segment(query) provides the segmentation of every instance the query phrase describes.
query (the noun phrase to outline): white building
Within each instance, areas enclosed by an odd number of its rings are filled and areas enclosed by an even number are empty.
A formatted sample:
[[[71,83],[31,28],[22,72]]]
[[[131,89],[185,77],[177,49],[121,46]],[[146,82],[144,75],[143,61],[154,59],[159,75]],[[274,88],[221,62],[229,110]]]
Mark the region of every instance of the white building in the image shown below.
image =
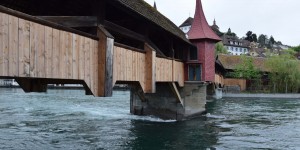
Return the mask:
[[[187,34],[191,28],[191,26],[193,22],[193,18],[190,17],[184,21],[179,27],[183,32],[187,35]]]
[[[224,45],[227,49],[229,53],[229,54],[234,55],[236,55],[249,54],[250,48],[250,42],[246,40],[240,39],[236,38],[238,37],[233,36],[229,36],[225,34],[222,36],[222,40]]]

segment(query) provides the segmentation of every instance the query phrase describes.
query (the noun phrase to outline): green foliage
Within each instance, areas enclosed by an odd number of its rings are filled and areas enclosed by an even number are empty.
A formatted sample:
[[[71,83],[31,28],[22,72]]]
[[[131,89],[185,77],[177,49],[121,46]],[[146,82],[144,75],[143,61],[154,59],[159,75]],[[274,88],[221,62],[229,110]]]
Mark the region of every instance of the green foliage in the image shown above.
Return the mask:
[[[258,38],[259,47],[264,47],[266,44],[266,38],[267,40],[266,35],[261,34]]]
[[[253,42],[252,33],[252,31],[248,31],[246,34],[246,36],[245,40],[247,40],[251,42]]]
[[[245,40],[247,40],[251,42],[257,42],[257,35],[251,31],[249,31],[246,33],[246,37]]]
[[[257,42],[258,41],[257,36],[256,34],[252,34],[252,36],[253,42]]]
[[[232,30],[229,28],[226,34],[226,35],[233,36],[235,37],[236,35],[236,33],[230,31]]]
[[[296,60],[291,50],[289,50],[285,52],[285,54],[277,56],[273,56],[269,57],[266,63],[266,67],[270,70],[270,72],[269,76],[273,87],[273,91],[277,93],[286,93],[290,92],[294,93],[298,92],[298,91],[300,87],[300,64],[298,60]]]
[[[300,52],[300,45],[298,46],[291,48],[296,52]]]
[[[271,36],[270,39],[270,44],[275,44],[276,41],[275,40],[273,36]]]
[[[216,55],[221,54],[228,54],[228,52],[226,48],[224,46],[222,42],[217,42],[219,43],[216,43],[215,47],[216,51]]]
[[[211,29],[220,37],[221,37],[225,34],[223,33],[217,29],[213,28]]]
[[[254,61],[253,57],[248,57],[244,55],[242,55],[241,58],[242,62],[236,66],[234,71],[233,76],[237,78],[243,78],[249,80],[256,80],[261,78],[260,71],[258,68],[256,68],[253,62]]]

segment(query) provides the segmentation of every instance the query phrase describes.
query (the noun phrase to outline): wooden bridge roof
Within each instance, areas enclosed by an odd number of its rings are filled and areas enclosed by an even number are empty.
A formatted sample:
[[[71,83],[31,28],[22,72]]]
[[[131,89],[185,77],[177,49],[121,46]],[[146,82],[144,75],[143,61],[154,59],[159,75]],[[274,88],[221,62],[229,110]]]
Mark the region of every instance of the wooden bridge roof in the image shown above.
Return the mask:
[[[185,41],[189,43],[189,41],[186,37],[184,33],[171,21],[163,15],[160,12],[150,5],[143,0],[115,0],[121,3],[123,5],[141,15],[146,18],[150,21],[156,24],[164,29],[169,32]]]
[[[171,21],[150,5],[143,0],[84,0],[86,1],[80,0],[49,0],[45,1],[39,0],[1,0],[0,5],[7,7],[26,13],[30,15],[46,15],[50,14],[53,16],[58,16],[61,14],[68,16],[84,15],[87,16],[92,15],[91,9],[87,8],[96,8],[92,5],[95,5],[97,1],[104,1],[110,4],[115,5],[120,8],[121,5],[126,11],[130,11],[134,12],[134,15],[139,15],[145,19],[153,23],[159,27],[170,33],[176,37],[190,44],[189,40],[186,38],[184,33]],[[44,5],[50,8],[43,8]],[[42,10],[44,14],[39,14]]]

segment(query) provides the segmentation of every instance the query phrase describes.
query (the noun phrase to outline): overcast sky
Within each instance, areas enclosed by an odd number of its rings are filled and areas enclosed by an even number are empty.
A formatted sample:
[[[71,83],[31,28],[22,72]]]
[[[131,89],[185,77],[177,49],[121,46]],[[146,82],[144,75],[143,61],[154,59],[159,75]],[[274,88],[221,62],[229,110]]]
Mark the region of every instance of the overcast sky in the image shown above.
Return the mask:
[[[276,41],[281,41],[285,44],[293,46],[300,45],[300,0],[202,0],[204,12],[207,20],[211,26],[215,17],[217,24],[222,32],[228,31],[228,27],[240,37],[245,36],[246,32],[250,30],[258,35],[263,34],[274,37]],[[185,21],[189,16],[194,17],[195,5],[196,0],[155,0],[159,11],[167,17],[177,25],[179,25]],[[144,0],[153,6],[154,0]]]

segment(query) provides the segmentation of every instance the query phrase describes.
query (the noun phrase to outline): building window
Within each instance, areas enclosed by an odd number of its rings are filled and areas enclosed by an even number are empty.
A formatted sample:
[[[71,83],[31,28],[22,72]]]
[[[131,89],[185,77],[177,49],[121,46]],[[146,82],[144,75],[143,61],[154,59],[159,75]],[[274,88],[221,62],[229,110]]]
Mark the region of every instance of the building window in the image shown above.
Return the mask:
[[[189,81],[201,81],[201,68],[200,64],[195,65],[194,63],[193,65],[189,65]]]

